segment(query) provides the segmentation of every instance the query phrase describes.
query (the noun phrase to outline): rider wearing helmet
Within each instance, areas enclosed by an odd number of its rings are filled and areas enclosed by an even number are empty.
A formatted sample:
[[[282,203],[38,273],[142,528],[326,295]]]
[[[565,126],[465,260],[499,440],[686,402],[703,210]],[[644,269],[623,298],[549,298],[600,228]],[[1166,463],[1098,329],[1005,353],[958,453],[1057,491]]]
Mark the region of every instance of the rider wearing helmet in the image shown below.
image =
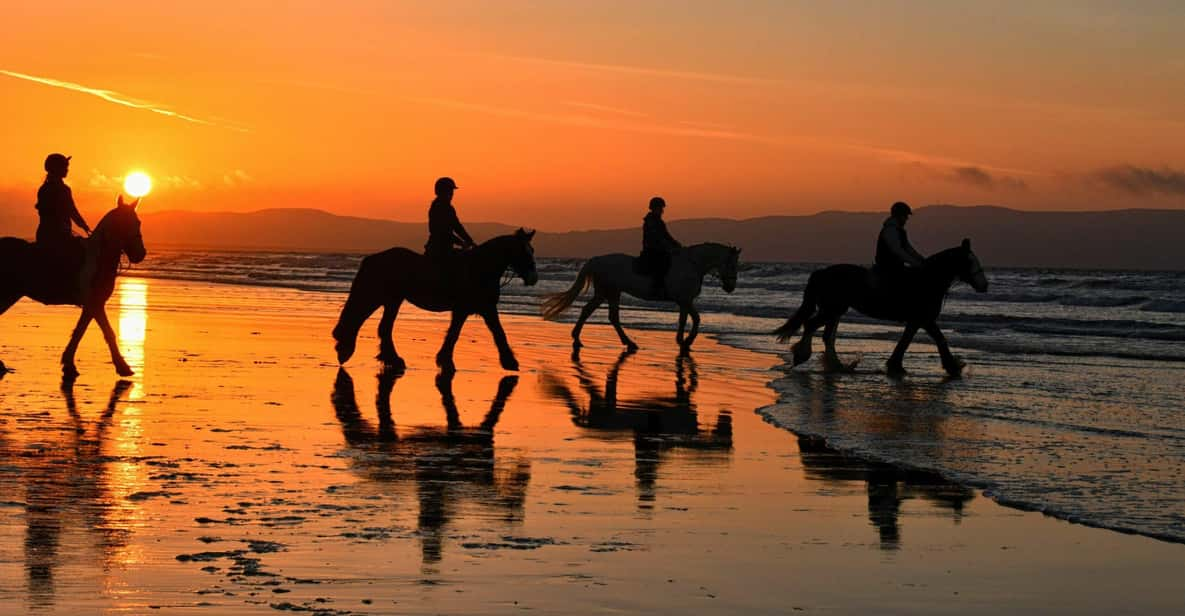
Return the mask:
[[[429,238],[425,248],[425,255],[434,258],[446,258],[454,252],[454,247],[472,248],[475,244],[459,220],[456,210],[452,204],[452,198],[457,186],[453,179],[448,177],[441,177],[436,181],[434,190],[436,197],[429,208]]]
[[[47,176],[38,191],[36,208],[40,219],[36,234],[37,243],[57,252],[64,245],[73,241],[72,222],[89,234],[90,229],[75,205],[70,187],[63,182],[68,174],[70,157],[55,152],[45,159],[44,166]]]
[[[671,265],[672,253],[681,248],[681,244],[671,236],[662,218],[666,205],[665,200],[660,197],[653,197],[649,203],[649,213],[644,217],[643,234],[643,248],[640,258],[645,272],[652,276],[652,290],[656,296],[662,296],[665,277]]]
[[[885,221],[878,237],[875,260],[875,268],[887,278],[893,278],[903,273],[907,266],[918,267],[924,263],[924,257],[913,248],[909,241],[905,228],[908,218],[913,214],[910,206],[903,202],[897,202],[892,205],[889,216]]]

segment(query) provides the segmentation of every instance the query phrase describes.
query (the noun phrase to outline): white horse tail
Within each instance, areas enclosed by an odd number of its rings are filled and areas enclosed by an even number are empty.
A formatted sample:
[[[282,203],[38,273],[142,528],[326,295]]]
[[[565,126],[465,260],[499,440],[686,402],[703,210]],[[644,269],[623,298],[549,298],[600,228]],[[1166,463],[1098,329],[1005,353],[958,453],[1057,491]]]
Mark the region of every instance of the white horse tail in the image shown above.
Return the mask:
[[[817,303],[815,281],[817,272],[813,272],[809,278],[803,296],[803,302],[796,312],[781,326],[772,332],[779,342],[788,342],[798,331],[808,319],[814,315],[817,310]]]
[[[592,275],[589,269],[589,262],[586,262],[582,267],[576,279],[569,289],[563,292],[550,295],[545,298],[541,306],[542,315],[545,320],[554,320],[576,300],[587,288],[591,282]]]

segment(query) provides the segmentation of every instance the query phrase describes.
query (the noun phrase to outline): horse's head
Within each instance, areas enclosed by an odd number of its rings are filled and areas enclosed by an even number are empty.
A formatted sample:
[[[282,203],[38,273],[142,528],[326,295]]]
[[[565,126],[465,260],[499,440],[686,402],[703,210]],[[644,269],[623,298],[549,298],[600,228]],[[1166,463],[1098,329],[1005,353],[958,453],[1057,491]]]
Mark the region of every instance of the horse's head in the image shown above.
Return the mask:
[[[513,235],[515,241],[514,248],[510,256],[510,266],[514,271],[524,282],[528,286],[533,286],[539,281],[534,256],[534,251],[531,243],[536,231],[527,232],[523,228],[519,228]]]
[[[120,194],[117,207],[106,215],[94,234],[100,235],[103,242],[107,243],[119,252],[127,255],[131,263],[139,263],[146,257],[146,253],[141,234],[141,223],[136,211],[140,199],[127,203]]]
[[[736,288],[740,249],[736,247],[729,247],[729,253],[719,271],[722,284],[722,289],[727,293],[732,293]]]
[[[969,239],[964,239],[961,245],[961,249],[965,252],[966,258],[962,268],[959,271],[958,278],[972,287],[978,292],[982,293],[988,290],[989,283],[986,277],[983,267],[971,248],[971,243]]]

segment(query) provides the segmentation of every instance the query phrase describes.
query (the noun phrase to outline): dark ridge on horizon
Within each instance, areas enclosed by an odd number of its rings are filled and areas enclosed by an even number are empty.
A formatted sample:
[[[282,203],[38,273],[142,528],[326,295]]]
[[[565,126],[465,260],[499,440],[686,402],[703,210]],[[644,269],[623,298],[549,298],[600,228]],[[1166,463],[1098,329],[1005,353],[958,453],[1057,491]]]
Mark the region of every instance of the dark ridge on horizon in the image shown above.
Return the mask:
[[[910,224],[911,239],[923,252],[931,253],[957,244],[963,237],[970,237],[977,253],[987,266],[1159,270],[1185,270],[1185,210],[1137,209],[1094,211],[1026,211],[991,205],[964,206],[943,204],[919,207]],[[314,208],[270,208],[247,212],[166,211],[142,214],[150,246],[203,249],[326,252],[373,252],[394,246],[422,247],[427,235],[426,222],[409,222],[341,215]],[[808,214],[774,215],[743,219],[718,217],[669,220],[670,231],[684,243],[715,241],[741,246],[744,260],[825,263],[840,262],[869,263],[884,213],[829,210]],[[534,243],[540,256],[581,258],[609,252],[638,253],[640,246],[640,227],[539,232]],[[36,224],[32,213],[10,207],[0,209],[0,235],[31,236]],[[484,222],[466,222],[471,233],[479,240],[514,231],[519,225]]]

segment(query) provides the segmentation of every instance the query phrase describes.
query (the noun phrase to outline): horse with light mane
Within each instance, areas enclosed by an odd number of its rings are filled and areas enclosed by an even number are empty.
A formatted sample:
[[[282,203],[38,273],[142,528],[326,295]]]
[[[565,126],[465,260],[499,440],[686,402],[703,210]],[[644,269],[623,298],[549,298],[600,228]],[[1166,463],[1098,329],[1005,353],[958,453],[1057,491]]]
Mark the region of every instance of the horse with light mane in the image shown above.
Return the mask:
[[[704,277],[711,271],[719,274],[723,291],[730,293],[735,290],[740,248],[709,242],[683,248],[673,255],[670,268],[665,278],[665,296],[656,297],[650,276],[637,273],[634,264],[635,257],[620,253],[603,255],[591,258],[584,264],[572,286],[566,291],[548,296],[542,304],[543,318],[550,320],[557,319],[591,284],[594,293],[582,310],[572,331],[574,351],[581,348],[580,333],[587,319],[606,301],[609,305],[609,319],[621,341],[628,349],[638,349],[637,345],[627,336],[620,322],[620,299],[623,292],[640,299],[655,301],[672,301],[679,307],[680,315],[676,340],[683,352],[689,352],[699,330],[700,316],[694,302],[701,292]],[[688,316],[692,323],[689,333],[684,336]]]
[[[105,215],[88,238],[82,240],[85,255],[81,264],[71,264],[70,268],[50,263],[35,244],[19,238],[10,237],[0,238],[0,315],[24,296],[47,305],[75,305],[83,309],[61,360],[63,376],[68,379],[76,377],[79,373],[75,364],[75,352],[92,319],[99,325],[110,351],[112,362],[121,377],[135,374],[119,350],[117,337],[105,312],[105,304],[113,293],[121,259],[125,254],[132,264],[141,262],[147,256],[141,234],[141,223],[136,213],[138,200],[126,204],[121,194],[117,206]]]

